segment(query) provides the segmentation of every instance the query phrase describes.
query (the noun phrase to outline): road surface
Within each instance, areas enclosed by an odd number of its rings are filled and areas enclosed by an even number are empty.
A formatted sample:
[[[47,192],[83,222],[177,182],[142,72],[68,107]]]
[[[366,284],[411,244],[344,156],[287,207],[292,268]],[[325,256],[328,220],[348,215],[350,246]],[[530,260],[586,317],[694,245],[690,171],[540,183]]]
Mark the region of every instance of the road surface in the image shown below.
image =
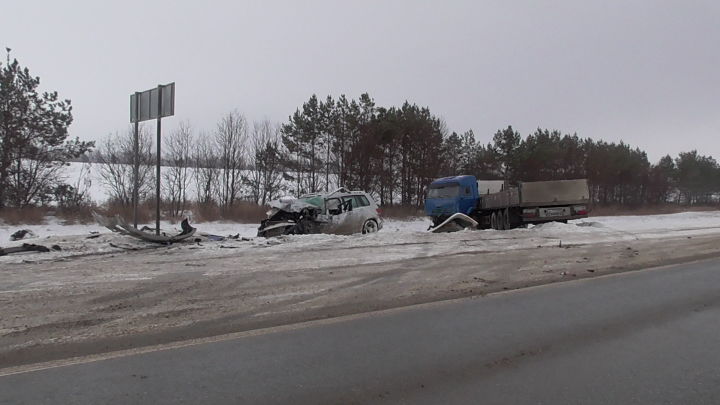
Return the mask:
[[[467,299],[429,304],[276,329],[172,349],[160,350],[31,371],[0,369],[0,403],[54,404],[59,403],[150,403],[154,404],[241,403],[345,404],[353,403],[592,404],[720,404],[720,259],[692,263],[562,283]]]

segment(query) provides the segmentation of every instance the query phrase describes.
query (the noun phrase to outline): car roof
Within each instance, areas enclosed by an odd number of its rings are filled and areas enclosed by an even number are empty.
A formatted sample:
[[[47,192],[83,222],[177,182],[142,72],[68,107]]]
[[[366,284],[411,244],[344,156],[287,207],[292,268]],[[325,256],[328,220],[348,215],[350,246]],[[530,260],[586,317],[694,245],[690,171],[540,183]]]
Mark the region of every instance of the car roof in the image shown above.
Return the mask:
[[[328,193],[313,193],[301,195],[300,198],[321,197],[327,198],[330,197],[339,197],[351,195],[359,195],[370,196],[367,192],[359,190],[351,190],[353,191],[345,190],[338,190]]]
[[[351,192],[334,193],[331,195],[327,195],[325,196],[330,198],[334,197],[352,196],[355,195],[362,195],[367,196],[367,193],[360,191],[349,191]]]

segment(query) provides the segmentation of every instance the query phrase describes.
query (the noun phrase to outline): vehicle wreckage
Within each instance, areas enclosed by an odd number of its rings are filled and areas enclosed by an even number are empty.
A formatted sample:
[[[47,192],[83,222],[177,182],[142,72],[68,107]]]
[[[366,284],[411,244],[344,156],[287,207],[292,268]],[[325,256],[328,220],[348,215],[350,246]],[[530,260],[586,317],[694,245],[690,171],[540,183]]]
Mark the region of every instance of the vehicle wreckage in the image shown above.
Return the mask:
[[[155,232],[149,232],[137,229],[127,223],[123,218],[118,215],[111,217],[106,217],[95,212],[92,212],[94,219],[101,225],[114,232],[121,234],[131,236],[149,242],[168,244],[179,242],[190,237],[195,234],[196,228],[190,226],[187,218],[181,222],[181,232],[172,236],[165,233],[156,234]]]
[[[383,223],[380,209],[371,196],[363,191],[348,191],[344,187],[329,193],[306,194],[297,199],[291,198],[283,198],[269,202],[271,208],[267,213],[267,218],[261,222],[257,235],[261,237],[271,237],[283,235],[316,234],[320,233],[337,234],[375,233],[381,229]]]
[[[45,253],[53,251],[62,251],[61,247],[58,245],[52,245],[51,248],[41,245],[24,243],[20,246],[4,248],[0,247],[0,256],[3,256],[16,253],[34,252],[41,253]]]

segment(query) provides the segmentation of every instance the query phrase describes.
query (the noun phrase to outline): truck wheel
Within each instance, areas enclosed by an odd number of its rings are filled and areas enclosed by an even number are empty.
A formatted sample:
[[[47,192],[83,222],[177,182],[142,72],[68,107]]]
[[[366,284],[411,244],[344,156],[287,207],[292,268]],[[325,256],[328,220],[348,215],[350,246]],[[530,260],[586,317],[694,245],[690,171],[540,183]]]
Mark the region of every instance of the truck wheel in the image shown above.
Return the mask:
[[[495,224],[494,229],[497,230],[501,230],[501,226],[500,224],[501,222],[500,213],[501,212],[497,211],[493,214],[495,217]]]
[[[503,226],[505,230],[508,230],[513,229],[513,225],[511,219],[511,214],[509,209],[505,209],[503,217],[504,217]]]
[[[491,227],[493,230],[497,230],[498,229],[497,224],[497,217],[496,212],[492,212],[490,219]]]
[[[506,230],[507,228],[505,226],[506,221],[506,217],[504,211],[502,211],[502,210],[498,212],[497,220],[498,224],[498,229],[501,230]]]

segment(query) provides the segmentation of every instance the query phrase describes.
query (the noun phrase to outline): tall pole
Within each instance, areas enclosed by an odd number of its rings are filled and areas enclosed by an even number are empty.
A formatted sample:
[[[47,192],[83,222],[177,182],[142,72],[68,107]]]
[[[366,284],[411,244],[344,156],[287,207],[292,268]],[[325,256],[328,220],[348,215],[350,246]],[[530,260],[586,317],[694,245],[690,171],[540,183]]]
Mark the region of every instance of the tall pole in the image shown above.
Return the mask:
[[[162,105],[162,86],[158,84],[158,106],[157,129],[156,151],[157,155],[156,164],[156,235],[160,235],[160,187],[161,165],[161,127]]]
[[[137,229],[138,223],[138,191],[139,187],[138,183],[139,171],[139,115],[140,92],[135,92],[135,108],[134,143],[133,166],[133,193],[132,197],[133,213],[133,220],[134,228]]]

